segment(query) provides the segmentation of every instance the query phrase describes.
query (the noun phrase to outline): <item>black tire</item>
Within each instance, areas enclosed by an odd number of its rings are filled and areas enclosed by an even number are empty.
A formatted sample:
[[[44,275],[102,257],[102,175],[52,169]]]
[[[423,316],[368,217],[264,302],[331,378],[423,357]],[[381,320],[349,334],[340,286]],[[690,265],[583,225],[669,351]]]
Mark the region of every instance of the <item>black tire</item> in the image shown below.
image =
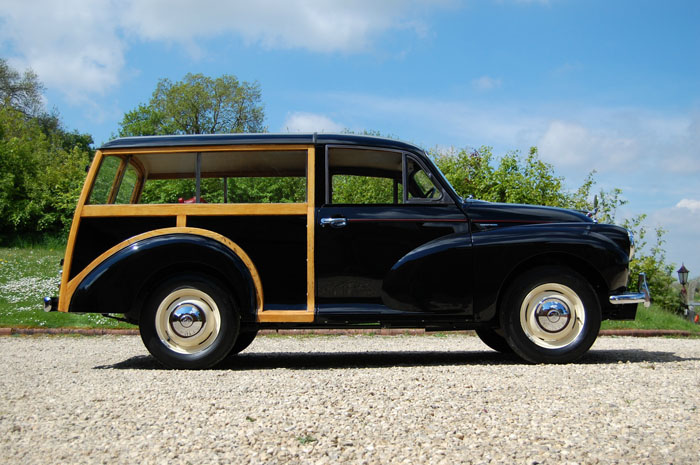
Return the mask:
[[[513,350],[508,343],[503,335],[499,334],[495,329],[486,327],[476,328],[475,331],[480,340],[490,348],[498,352],[508,354],[513,353]]]
[[[233,356],[241,352],[247,348],[253,341],[257,335],[258,330],[254,330],[250,331],[245,331],[239,332],[238,336],[228,356]]]
[[[239,331],[239,317],[231,300],[227,296],[222,286],[215,280],[201,274],[183,274],[169,278],[157,287],[151,295],[142,311],[139,324],[141,337],[146,347],[153,356],[166,367],[181,369],[201,369],[208,368],[218,363],[230,353]]]
[[[568,363],[576,360],[586,353],[596,340],[601,325],[601,308],[595,293],[586,280],[579,274],[569,269],[561,267],[543,267],[527,272],[515,280],[506,292],[501,309],[501,319],[507,342],[520,357],[532,363]]]

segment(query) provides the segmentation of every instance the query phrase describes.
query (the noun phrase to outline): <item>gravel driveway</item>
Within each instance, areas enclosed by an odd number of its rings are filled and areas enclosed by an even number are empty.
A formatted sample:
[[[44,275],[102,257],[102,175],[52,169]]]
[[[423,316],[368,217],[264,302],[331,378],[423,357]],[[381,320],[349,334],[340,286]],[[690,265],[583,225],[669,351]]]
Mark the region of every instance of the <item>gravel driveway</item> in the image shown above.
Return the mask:
[[[1,337],[0,346],[4,355],[0,371],[0,464],[58,463],[161,463],[165,464],[248,463],[523,463],[651,463],[698,464],[700,453],[700,339],[623,338],[601,337],[581,363],[561,366],[527,365],[487,349],[476,337],[461,334],[446,336],[410,336],[260,337],[241,356],[217,370],[193,372],[163,370],[147,353],[137,336],[68,337]]]

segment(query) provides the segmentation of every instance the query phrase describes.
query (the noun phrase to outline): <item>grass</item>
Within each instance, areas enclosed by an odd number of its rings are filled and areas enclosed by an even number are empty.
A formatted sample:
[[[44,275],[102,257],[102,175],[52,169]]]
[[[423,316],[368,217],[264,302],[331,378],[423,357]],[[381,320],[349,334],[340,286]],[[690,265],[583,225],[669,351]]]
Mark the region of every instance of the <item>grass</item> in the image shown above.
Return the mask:
[[[132,325],[106,318],[98,314],[79,315],[55,312],[47,313],[43,311],[42,297],[58,295],[60,261],[64,253],[64,245],[59,241],[47,241],[40,245],[24,243],[14,247],[0,247],[0,327],[45,327],[49,328],[66,327],[89,328],[133,328]],[[663,310],[653,305],[649,308],[639,306],[636,319],[632,321],[604,321],[601,329],[669,329],[690,331],[700,336],[700,325],[696,325],[675,314]]]
[[[638,308],[636,317],[634,321],[604,321],[601,329],[653,329],[676,330],[690,331],[700,336],[700,325],[695,324],[682,317],[677,314],[663,310],[652,304],[648,309],[641,305]]]
[[[26,244],[22,247],[0,247],[0,327],[42,327],[51,328],[66,327],[89,328],[133,328],[133,326],[95,314],[87,314],[83,315],[54,312],[47,313],[43,311],[43,296],[58,296],[60,262],[64,253],[64,246],[60,243],[49,242],[39,245]]]

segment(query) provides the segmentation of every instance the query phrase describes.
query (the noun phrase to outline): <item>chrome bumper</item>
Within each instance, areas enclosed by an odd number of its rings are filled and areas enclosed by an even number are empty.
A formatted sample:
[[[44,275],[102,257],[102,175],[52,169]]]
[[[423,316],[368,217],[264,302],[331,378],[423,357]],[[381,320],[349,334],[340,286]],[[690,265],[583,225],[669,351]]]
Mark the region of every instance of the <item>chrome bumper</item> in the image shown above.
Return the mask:
[[[616,295],[611,295],[609,298],[610,303],[618,305],[625,304],[634,304],[643,303],[645,307],[650,307],[650,294],[645,273],[640,273],[638,283],[638,292]]]
[[[47,312],[57,311],[58,309],[58,298],[56,297],[44,297],[43,302],[44,307],[44,311]]]

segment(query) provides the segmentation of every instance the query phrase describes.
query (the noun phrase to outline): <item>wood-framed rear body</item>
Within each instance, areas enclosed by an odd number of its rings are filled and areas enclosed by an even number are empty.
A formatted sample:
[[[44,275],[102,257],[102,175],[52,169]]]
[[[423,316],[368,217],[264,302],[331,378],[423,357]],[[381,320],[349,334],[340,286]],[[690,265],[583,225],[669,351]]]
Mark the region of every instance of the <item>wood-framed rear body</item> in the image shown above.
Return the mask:
[[[91,165],[75,211],[66,249],[59,298],[58,311],[68,312],[72,296],[79,283],[88,273],[111,255],[141,239],[164,233],[164,228],[158,228],[150,233],[146,231],[124,239],[102,251],[89,262],[82,265],[80,270],[74,270],[74,259],[82,221],[93,221],[103,218],[145,219],[150,218],[172,219],[172,227],[166,228],[168,234],[180,232],[190,234],[202,234],[221,242],[235,252],[246,256],[243,260],[256,284],[257,322],[292,323],[310,323],[314,321],[315,309],[314,231],[315,219],[316,154],[314,145],[231,145],[217,146],[152,148],[98,150]],[[306,201],[302,203],[232,204],[163,204],[89,205],[89,198],[103,160],[109,156],[119,156],[123,161],[140,154],[190,152],[194,150],[201,153],[229,151],[306,151]],[[201,218],[296,216],[305,219],[306,294],[305,307],[286,309],[278,305],[266,309],[263,290],[256,265],[241,246],[216,232],[190,226]],[[148,174],[142,164],[133,158],[132,165],[140,175],[130,201],[135,202],[139,197]],[[120,182],[125,163],[121,162],[115,183]],[[114,201],[114,195],[110,193],[110,201]]]

